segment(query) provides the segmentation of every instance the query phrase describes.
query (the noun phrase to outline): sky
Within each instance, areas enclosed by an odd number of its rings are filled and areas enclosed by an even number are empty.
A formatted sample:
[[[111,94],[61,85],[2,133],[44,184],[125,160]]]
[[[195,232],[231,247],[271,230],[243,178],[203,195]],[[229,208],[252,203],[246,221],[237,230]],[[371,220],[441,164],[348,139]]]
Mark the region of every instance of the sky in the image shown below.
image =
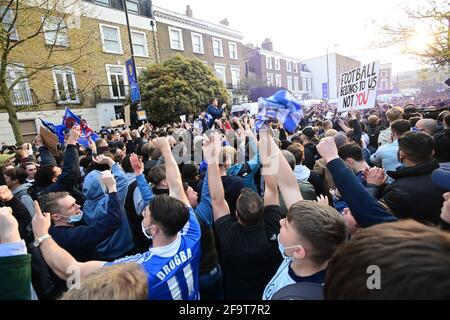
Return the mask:
[[[154,0],[152,4],[180,13],[185,13],[186,5],[190,5],[195,18],[217,23],[222,19],[227,18],[232,28],[242,32],[244,36],[244,43],[251,43],[259,46],[265,38],[271,38],[275,51],[304,60],[326,54],[334,52],[356,58],[364,64],[377,60],[393,63],[393,73],[419,69],[421,64],[413,57],[403,54],[401,48],[390,48],[376,49],[375,45],[383,36],[381,29],[381,25],[397,23],[406,19],[402,7],[426,4],[426,0],[278,0],[274,1],[262,0]],[[413,43],[414,47],[420,48],[425,46],[426,40],[425,36],[418,34]]]

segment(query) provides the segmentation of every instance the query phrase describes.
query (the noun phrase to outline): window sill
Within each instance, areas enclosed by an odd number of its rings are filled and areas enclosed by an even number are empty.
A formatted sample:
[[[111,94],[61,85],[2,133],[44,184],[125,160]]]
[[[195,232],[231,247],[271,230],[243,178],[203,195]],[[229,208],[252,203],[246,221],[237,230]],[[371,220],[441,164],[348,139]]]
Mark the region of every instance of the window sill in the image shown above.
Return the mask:
[[[184,48],[178,48],[170,47],[170,49],[178,51],[184,51]]]
[[[119,55],[123,55],[123,52],[115,52],[104,50],[103,49],[103,53],[112,54]]]

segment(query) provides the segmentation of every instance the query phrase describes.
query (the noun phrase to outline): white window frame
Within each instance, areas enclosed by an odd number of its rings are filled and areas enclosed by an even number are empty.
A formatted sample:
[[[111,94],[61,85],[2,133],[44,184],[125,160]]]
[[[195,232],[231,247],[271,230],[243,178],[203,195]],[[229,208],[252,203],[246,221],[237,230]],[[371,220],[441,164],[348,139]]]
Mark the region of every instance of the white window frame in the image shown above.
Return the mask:
[[[214,64],[214,70],[217,74],[217,69],[219,69],[223,70],[224,79],[221,81],[223,81],[225,85],[226,83],[226,65],[224,64],[216,64],[218,63]]]
[[[116,26],[100,23],[99,25],[100,29],[101,37],[103,52],[113,54],[118,54],[122,55],[123,53],[122,43],[121,39],[120,28]],[[103,27],[114,29],[116,29],[117,30],[120,52],[110,51],[105,48],[105,43],[103,31]]]
[[[69,42],[67,30],[68,29],[66,24],[63,18],[61,17],[53,16],[43,17],[45,16],[42,17],[43,23],[44,36],[45,38],[46,44],[51,45],[66,47],[70,46],[69,45]],[[51,23],[54,19],[57,20],[59,19],[62,22],[56,21],[54,22],[58,23],[61,29],[54,31],[49,31],[47,30],[48,26],[47,23]],[[56,32],[55,36],[56,38],[54,42],[49,39],[49,32]],[[64,38],[63,40],[58,41],[58,36],[63,36]]]
[[[134,49],[133,47],[133,49],[134,55],[138,57],[144,57],[148,58],[149,57],[148,48],[147,42],[146,33],[141,31],[135,30],[131,30],[131,34],[133,35],[133,33],[140,34],[142,34],[144,37],[144,47],[145,55],[137,55]],[[134,43],[133,44],[134,46]]]
[[[288,75],[287,78],[287,89],[293,91],[293,89],[292,76]]]
[[[240,81],[240,66],[235,65],[231,65],[230,68],[231,78],[231,82],[233,87],[237,87],[239,85]],[[238,73],[238,77],[237,79],[233,79],[233,71],[237,71]],[[237,81],[232,81],[235,80]]]
[[[270,86],[274,86],[274,78],[273,73],[267,73],[267,85]]]
[[[281,74],[276,74],[275,77],[275,86],[280,87],[282,87],[282,78]]]
[[[79,97],[77,91],[77,86],[75,74],[73,68],[69,67],[56,67],[52,68],[52,73],[56,91],[58,99],[58,104],[73,103],[77,104],[81,101],[79,101]],[[70,74],[71,74],[72,78],[72,82],[73,82],[76,99],[74,100],[68,99],[64,100],[63,101],[59,95],[59,90],[56,76],[58,73],[65,74],[63,75]],[[64,90],[66,94],[69,93],[68,85],[66,79],[65,75],[63,78],[64,84]]]
[[[228,42],[229,46],[229,53],[230,59],[234,60],[238,60],[238,48],[237,43],[233,42],[228,41],[230,42]],[[235,56],[234,58],[231,54],[231,51],[232,53],[231,47],[234,47],[235,50],[234,51],[236,55]]]
[[[203,38],[202,34],[193,32],[191,32],[191,40],[192,44],[193,52],[199,54],[204,54],[204,47]],[[200,40],[200,51],[197,51],[195,50],[194,37],[198,37]]]
[[[184,51],[184,46],[182,29],[177,28],[168,26],[168,29],[169,33],[169,37],[170,47],[172,50],[183,51]],[[180,47],[174,47],[172,44],[172,36],[171,38],[172,31],[179,33],[180,37]]]
[[[297,62],[293,62],[292,68],[293,66],[292,72],[297,73],[298,71],[298,66]]]
[[[381,90],[387,90],[388,88],[388,80],[386,78],[382,78],[380,84],[381,82]]]
[[[16,27],[17,26],[13,25],[12,30],[14,30],[14,33],[11,34],[9,38],[10,40],[17,41],[19,40],[18,32]],[[7,15],[11,14],[11,19],[13,22],[14,18],[14,14],[11,8],[9,8],[8,13],[4,14]],[[0,14],[3,14],[3,12],[6,8],[6,6],[0,6]]]
[[[305,79],[307,80],[307,90],[308,92],[312,91],[312,79],[310,78]]]
[[[275,58],[275,70],[280,71],[281,69],[281,63],[279,58]]]
[[[295,76],[293,78],[293,83],[294,91],[299,91],[299,77]]]
[[[139,80],[139,75],[142,71],[148,69],[145,67],[137,67],[136,65],[136,71],[137,75],[136,73],[137,80]]]
[[[224,57],[223,46],[222,39],[213,37],[212,39],[213,51],[213,56],[218,57]],[[214,45],[215,41],[219,41],[220,45],[220,50],[219,55],[216,55],[215,50],[215,49]]]
[[[286,60],[286,68],[287,72],[292,72],[292,65],[291,63],[293,62]]]
[[[307,81],[305,77],[302,77],[302,90],[304,91],[308,91],[307,88]]]
[[[137,5],[137,12],[134,12],[128,11],[129,14],[134,14],[139,15],[140,9],[139,5],[139,1],[133,0],[125,0],[127,3],[127,9],[129,9],[128,4],[128,2],[131,2]]]
[[[111,3],[110,4],[110,0],[106,0],[108,1],[108,4],[103,3],[96,0],[94,2],[94,4],[102,5],[100,6],[106,6],[110,7]]]
[[[25,92],[26,96],[24,101],[25,103],[18,102],[14,101],[16,98],[21,96],[16,96],[16,93],[18,86],[17,84],[12,90],[13,96],[14,94],[13,103],[15,106],[32,105],[33,103],[31,90],[28,82],[28,78],[26,77],[21,81],[25,86]],[[22,69],[20,71],[26,72],[24,64],[20,63],[12,63],[7,65],[7,71],[13,69],[15,73],[18,69]],[[13,82],[18,78],[16,77],[11,81]],[[7,83],[8,88],[11,87]]]
[[[273,67],[272,61],[272,57],[266,56],[266,69],[272,69]]]
[[[125,65],[121,65],[105,64],[106,70],[107,79],[109,88],[110,94],[111,99],[115,99],[119,100],[121,99],[125,99],[129,92],[128,93],[128,88],[129,82],[128,84],[128,79],[125,67]],[[119,91],[119,96],[117,97],[113,95],[112,84],[110,76],[111,75],[109,67],[115,67],[122,68],[123,72],[122,74],[124,79],[123,84],[124,82],[125,89],[124,87],[125,95],[126,96],[121,96]]]
[[[387,72],[388,71],[385,70],[381,71],[381,77],[387,77]]]

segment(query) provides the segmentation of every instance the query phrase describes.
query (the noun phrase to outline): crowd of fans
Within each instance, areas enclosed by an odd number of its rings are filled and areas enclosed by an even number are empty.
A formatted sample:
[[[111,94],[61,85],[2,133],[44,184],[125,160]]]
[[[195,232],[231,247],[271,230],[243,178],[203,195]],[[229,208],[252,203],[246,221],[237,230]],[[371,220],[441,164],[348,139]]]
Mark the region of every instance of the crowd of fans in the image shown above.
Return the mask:
[[[101,138],[86,148],[77,143],[80,127],[73,126],[57,154],[51,153],[38,134],[34,141],[15,148],[4,144],[0,156],[0,299],[128,299],[181,300],[360,299],[450,299],[450,112],[447,108],[421,109],[411,105],[396,107],[382,105],[370,110],[339,113],[333,105],[318,105],[304,111],[304,117],[295,132],[286,132],[281,122],[272,122],[257,130],[252,116],[231,117],[214,99],[195,121],[169,124],[159,127],[146,123],[135,129],[111,130],[104,128],[99,132]],[[371,287],[371,270],[378,270]]]

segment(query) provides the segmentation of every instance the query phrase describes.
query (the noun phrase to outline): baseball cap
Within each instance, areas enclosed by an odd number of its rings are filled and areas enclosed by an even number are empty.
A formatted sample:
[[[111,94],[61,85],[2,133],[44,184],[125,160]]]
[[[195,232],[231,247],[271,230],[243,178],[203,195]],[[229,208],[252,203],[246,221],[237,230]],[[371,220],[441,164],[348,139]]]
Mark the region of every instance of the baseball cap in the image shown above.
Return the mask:
[[[310,138],[313,138],[315,136],[315,132],[313,128],[311,127],[307,127],[303,129],[301,133]]]
[[[434,170],[431,177],[433,182],[434,183],[444,189],[448,191],[450,191],[450,167],[441,167],[441,168]]]
[[[15,154],[0,154],[0,164],[2,164],[9,160],[10,159],[15,157]]]

